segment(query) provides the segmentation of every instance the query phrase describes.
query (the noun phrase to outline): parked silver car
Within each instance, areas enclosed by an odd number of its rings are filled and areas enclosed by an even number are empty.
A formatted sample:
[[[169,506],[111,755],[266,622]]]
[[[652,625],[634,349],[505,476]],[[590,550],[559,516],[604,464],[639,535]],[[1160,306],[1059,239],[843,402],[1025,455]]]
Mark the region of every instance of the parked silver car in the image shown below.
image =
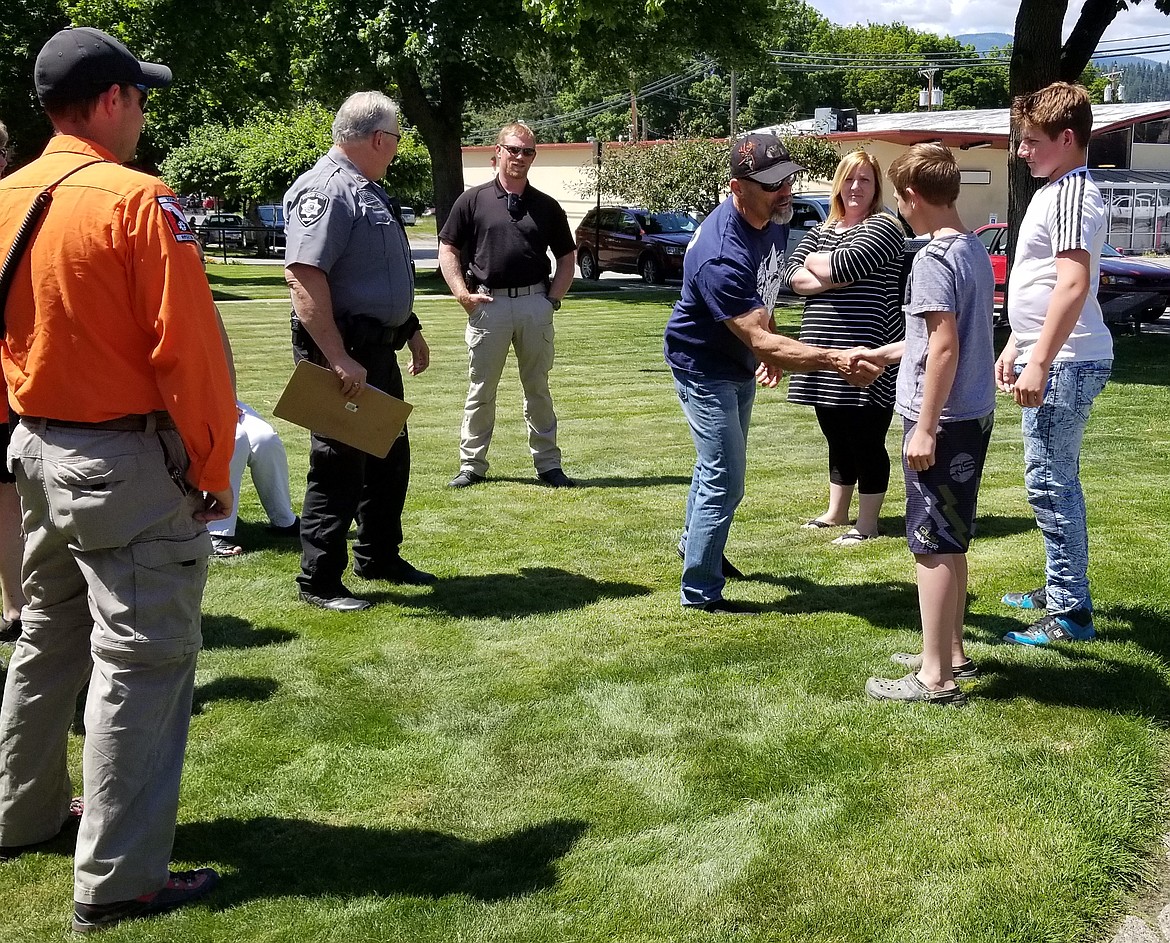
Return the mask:
[[[244,227],[245,223],[243,217],[237,214],[213,214],[206,217],[199,226],[199,233],[205,245],[218,244],[232,246],[243,247],[245,243]]]

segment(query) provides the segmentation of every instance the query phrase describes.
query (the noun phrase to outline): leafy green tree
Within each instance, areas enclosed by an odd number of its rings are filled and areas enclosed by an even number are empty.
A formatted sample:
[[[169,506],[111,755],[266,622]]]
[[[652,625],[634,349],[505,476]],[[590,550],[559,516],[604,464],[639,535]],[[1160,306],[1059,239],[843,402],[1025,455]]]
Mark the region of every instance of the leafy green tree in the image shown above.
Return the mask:
[[[309,168],[330,148],[333,112],[319,103],[314,102],[282,111],[260,111],[234,127],[208,123],[192,132],[186,143],[171,150],[161,167],[164,180],[176,191],[210,193],[221,197],[229,207],[280,201],[292,181]],[[426,150],[413,132],[404,131],[396,158],[386,173],[385,184],[390,192],[422,203],[430,196],[430,161]]]
[[[1007,107],[1010,100],[1008,92],[1008,69],[1006,64],[973,68],[966,67],[946,70],[944,80],[944,108],[959,110],[1000,108]]]
[[[718,204],[726,192],[730,175],[728,141],[711,139],[663,141],[605,146],[600,173],[600,188],[603,196],[656,211],[683,208],[709,212]],[[839,160],[838,152],[823,139],[812,136],[791,136],[784,139],[794,160],[806,167],[812,176],[831,176]],[[585,180],[576,188],[581,196],[588,197],[597,194],[599,171],[595,165],[583,171]]]
[[[160,167],[161,177],[177,193],[200,193],[216,195],[228,206],[239,206],[243,201],[243,191],[237,163],[239,155],[239,136],[231,128],[217,124],[209,124],[193,130],[185,143],[171,149]]]
[[[289,0],[295,16],[294,71],[297,82],[320,100],[337,100],[360,88],[395,88],[407,118],[418,130],[431,155],[437,211],[442,221],[463,188],[461,144],[463,112],[470,105],[511,98],[510,91],[520,85],[516,61],[535,45],[535,25],[518,0],[414,0],[402,3],[383,0]]]
[[[4,122],[10,134],[10,165],[25,163],[40,152],[51,133],[51,128],[36,99],[33,79],[34,61],[41,47],[54,33],[69,23],[60,3],[53,0],[6,0],[0,7],[0,79],[0,121]]]
[[[139,159],[148,165],[158,161],[192,129],[210,122],[231,125],[258,107],[277,109],[291,105],[297,94],[289,80],[292,19],[287,0],[109,0],[64,0],[63,6],[74,23],[98,27],[122,40],[143,59],[166,63],[174,73],[173,86],[152,96],[148,121],[139,148]]]

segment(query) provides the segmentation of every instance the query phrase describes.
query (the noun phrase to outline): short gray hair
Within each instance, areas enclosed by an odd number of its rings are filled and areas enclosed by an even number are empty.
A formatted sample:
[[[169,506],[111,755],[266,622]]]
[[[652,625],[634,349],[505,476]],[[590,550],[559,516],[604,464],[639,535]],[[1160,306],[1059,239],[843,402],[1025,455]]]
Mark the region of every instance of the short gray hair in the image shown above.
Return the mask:
[[[7,129],[4,123],[0,121],[0,147],[5,147],[8,143],[9,137]]]
[[[342,104],[332,124],[332,139],[335,144],[341,144],[370,136],[376,131],[388,128],[387,121],[391,122],[394,128],[398,129],[398,106],[385,94],[375,91],[363,91],[354,93]]]

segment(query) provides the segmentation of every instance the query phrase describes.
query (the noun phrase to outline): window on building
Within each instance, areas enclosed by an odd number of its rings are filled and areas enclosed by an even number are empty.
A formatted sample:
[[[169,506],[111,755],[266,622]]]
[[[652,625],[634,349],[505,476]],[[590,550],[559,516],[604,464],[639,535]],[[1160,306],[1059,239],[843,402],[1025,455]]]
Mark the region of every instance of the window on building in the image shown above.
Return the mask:
[[[1091,139],[1088,151],[1088,167],[1094,167],[1129,168],[1129,152],[1130,130],[1127,128],[1095,136]]]
[[[1138,123],[1134,129],[1134,143],[1149,144],[1170,144],[1170,118],[1164,118]]]

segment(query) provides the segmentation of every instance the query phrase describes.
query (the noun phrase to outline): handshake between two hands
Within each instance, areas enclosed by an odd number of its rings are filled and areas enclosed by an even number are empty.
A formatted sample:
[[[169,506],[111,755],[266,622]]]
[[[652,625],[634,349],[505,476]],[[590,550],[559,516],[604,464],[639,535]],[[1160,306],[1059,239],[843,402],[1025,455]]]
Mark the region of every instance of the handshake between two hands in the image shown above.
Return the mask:
[[[842,375],[847,382],[858,387],[864,387],[873,383],[884,371],[886,364],[884,360],[876,350],[862,347],[856,347],[851,349],[826,351],[834,369]],[[760,362],[756,372],[757,380],[763,386],[773,389],[777,386],[783,374],[782,369]]]

